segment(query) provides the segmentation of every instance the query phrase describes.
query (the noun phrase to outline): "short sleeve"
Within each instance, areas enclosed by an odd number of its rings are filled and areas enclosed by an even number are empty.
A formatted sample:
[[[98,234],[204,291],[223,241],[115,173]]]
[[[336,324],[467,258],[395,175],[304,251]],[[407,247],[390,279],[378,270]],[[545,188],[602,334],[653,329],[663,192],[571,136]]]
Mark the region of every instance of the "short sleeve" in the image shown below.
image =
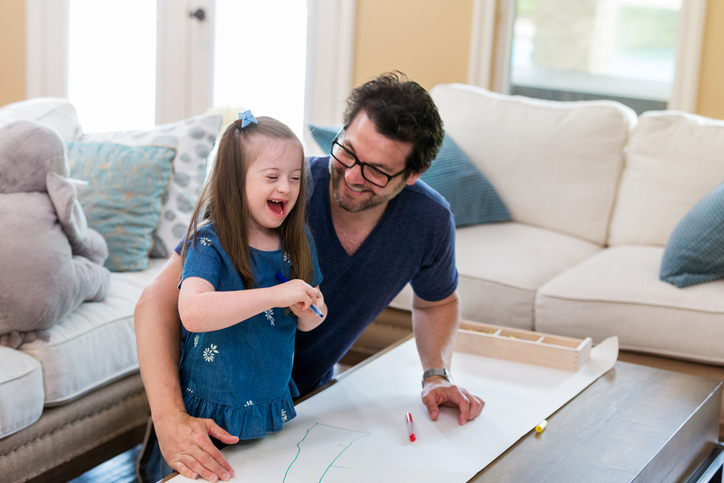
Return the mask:
[[[180,239],[176,246],[175,245],[174,251],[180,256],[182,252],[184,243],[186,238],[184,237]]]
[[[222,268],[224,263],[220,253],[215,245],[219,243],[218,238],[207,236],[203,229],[198,232],[195,245],[190,241],[185,257],[181,280],[178,285],[179,289],[185,279],[189,277],[199,277],[211,283],[215,290],[218,290]]]
[[[411,285],[416,295],[424,300],[432,302],[444,299],[454,293],[458,284],[458,273],[455,262],[455,223],[451,213],[446,227],[443,222],[433,234],[430,250],[426,250],[420,269],[412,278]]]
[[[319,266],[315,242],[310,230],[308,226],[305,225],[305,231],[309,243],[313,269],[313,282],[310,286],[316,287],[320,285],[323,279],[323,275],[322,274]]]

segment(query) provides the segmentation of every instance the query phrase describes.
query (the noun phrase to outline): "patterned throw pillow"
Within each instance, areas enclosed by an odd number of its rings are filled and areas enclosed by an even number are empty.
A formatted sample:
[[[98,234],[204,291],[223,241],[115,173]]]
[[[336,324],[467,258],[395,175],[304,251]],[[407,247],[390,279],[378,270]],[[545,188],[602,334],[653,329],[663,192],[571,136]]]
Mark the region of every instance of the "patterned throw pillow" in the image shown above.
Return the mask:
[[[146,269],[149,264],[148,256],[152,246],[152,233],[158,224],[161,213],[161,199],[166,191],[171,176],[173,159],[177,155],[174,148],[146,146],[132,147],[114,144],[88,143],[68,143],[68,161],[70,169],[70,177],[88,182],[88,186],[78,188],[78,198],[86,215],[89,226],[97,231],[106,239],[110,254],[104,265],[111,271],[134,271]]]
[[[185,233],[190,222],[193,209],[203,187],[207,170],[207,160],[214,146],[216,136],[221,126],[222,116],[218,114],[197,116],[173,123],[166,124],[143,130],[85,134],[79,139],[83,143],[114,143],[129,146],[164,146],[176,149],[177,155],[173,162],[173,175],[167,191],[162,201],[161,219],[153,235],[152,257],[168,257],[174,247]]]
[[[457,227],[510,220],[511,214],[492,185],[450,137],[446,135],[440,151],[429,169],[419,178],[434,189],[446,199],[454,216]],[[342,127],[309,125],[309,129],[316,143],[328,155],[331,151],[332,143]]]
[[[681,288],[724,278],[724,182],[708,194],[692,208],[676,226],[665,248],[660,271],[660,279]]]

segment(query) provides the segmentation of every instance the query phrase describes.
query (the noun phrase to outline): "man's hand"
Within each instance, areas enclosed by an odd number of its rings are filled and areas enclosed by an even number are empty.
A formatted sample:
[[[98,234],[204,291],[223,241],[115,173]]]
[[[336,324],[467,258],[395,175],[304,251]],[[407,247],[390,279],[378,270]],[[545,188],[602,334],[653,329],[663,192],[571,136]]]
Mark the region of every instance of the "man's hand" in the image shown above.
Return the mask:
[[[463,425],[468,421],[472,420],[481,414],[485,403],[482,399],[469,393],[464,389],[449,383],[444,377],[434,376],[426,379],[422,394],[422,402],[427,408],[432,420],[437,420],[439,413],[439,406],[456,407],[460,409],[459,424]]]
[[[219,479],[227,481],[234,476],[234,471],[222,454],[210,440],[209,435],[226,444],[236,444],[240,438],[231,435],[210,419],[193,418],[187,414],[180,414],[179,416],[162,423],[156,425],[156,433],[161,451],[169,466],[187,478],[194,479],[199,475],[208,481],[216,483]]]

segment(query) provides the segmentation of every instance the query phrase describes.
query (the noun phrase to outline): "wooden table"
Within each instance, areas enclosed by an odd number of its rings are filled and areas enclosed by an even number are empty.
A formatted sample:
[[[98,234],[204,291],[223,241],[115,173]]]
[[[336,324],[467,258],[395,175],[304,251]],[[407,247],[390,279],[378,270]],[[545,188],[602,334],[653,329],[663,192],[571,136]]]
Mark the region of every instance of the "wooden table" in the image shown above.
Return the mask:
[[[718,432],[722,393],[722,382],[618,361],[612,369],[551,416],[543,433],[530,432],[469,481],[474,482],[556,482],[629,482],[662,481],[670,482],[687,481],[697,470],[717,446]],[[343,383],[346,376],[405,341],[408,337],[343,373],[335,381],[304,398],[310,397],[334,383]]]
[[[539,434],[532,431],[524,437],[473,478],[472,482],[603,482],[686,481],[716,448],[722,393],[722,382],[618,361],[612,369],[551,416],[545,430]]]

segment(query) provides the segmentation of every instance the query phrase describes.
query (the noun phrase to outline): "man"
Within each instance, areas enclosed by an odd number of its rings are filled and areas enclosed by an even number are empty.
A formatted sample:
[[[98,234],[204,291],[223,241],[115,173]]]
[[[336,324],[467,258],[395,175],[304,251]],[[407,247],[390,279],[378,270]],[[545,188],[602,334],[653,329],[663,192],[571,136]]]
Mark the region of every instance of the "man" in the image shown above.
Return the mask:
[[[434,421],[438,418],[440,405],[458,407],[460,425],[480,415],[485,402],[453,384],[448,371],[459,321],[458,280],[454,254],[454,222],[447,203],[439,194],[417,181],[438,153],[444,136],[441,118],[429,94],[419,85],[395,74],[385,74],[352,91],[344,117],[344,128],[333,144],[332,156],[310,159],[313,191],[307,202],[310,229],[313,233],[324,278],[321,287],[330,314],[322,325],[307,333],[297,332],[293,379],[303,395],[331,380],[333,367],[359,336],[409,281],[413,287],[412,316],[414,334],[423,369],[422,400]],[[182,268],[176,254],[144,291],[134,314],[139,360],[161,452],[170,467],[189,478],[202,477],[210,481],[228,480],[234,471],[208,436],[230,445],[238,441],[212,421],[192,418],[185,411],[178,375],[180,351],[177,284]],[[141,467],[154,457],[143,454]]]

